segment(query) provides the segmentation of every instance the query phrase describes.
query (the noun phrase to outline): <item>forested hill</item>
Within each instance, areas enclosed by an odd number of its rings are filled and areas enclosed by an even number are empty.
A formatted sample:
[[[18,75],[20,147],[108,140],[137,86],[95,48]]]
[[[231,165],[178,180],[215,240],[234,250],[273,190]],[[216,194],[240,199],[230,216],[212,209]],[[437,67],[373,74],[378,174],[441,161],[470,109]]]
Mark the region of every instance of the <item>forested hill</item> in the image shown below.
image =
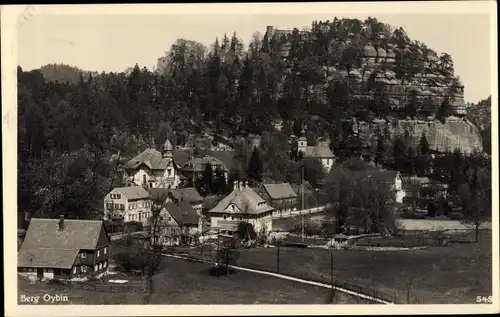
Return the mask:
[[[53,82],[57,82],[66,83],[77,84],[82,75],[84,79],[88,79],[90,75],[97,75],[97,72],[86,71],[82,70],[77,67],[72,66],[64,64],[48,64],[43,66],[39,70],[43,75],[46,81]]]

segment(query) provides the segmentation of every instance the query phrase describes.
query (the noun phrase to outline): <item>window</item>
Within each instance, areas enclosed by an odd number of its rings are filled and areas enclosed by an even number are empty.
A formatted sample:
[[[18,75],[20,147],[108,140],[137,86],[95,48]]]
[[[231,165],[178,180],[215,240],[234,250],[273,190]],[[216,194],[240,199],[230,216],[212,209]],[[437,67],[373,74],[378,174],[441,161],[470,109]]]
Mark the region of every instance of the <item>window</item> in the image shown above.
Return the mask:
[[[146,183],[146,175],[143,175],[143,183]]]
[[[132,205],[129,205],[129,210],[133,209],[132,208]]]
[[[104,254],[107,254],[107,247],[105,247],[104,250]]]
[[[97,257],[101,256],[100,255],[100,250],[97,250]]]
[[[121,199],[121,194],[116,194],[116,198],[119,199]]]
[[[73,267],[73,274],[76,274],[77,268],[75,267]]]
[[[234,216],[233,217],[232,215],[231,220],[234,220]]]
[[[87,272],[87,266],[83,265],[82,267],[81,265],[81,272],[83,272],[83,273]]]
[[[227,218],[226,215],[223,215],[223,219],[226,219]]]
[[[101,262],[99,265],[99,270],[101,270],[103,266],[103,265]]]
[[[98,265],[96,264],[94,268],[94,271],[98,271]]]
[[[131,221],[132,219],[131,215],[128,215],[128,220]]]
[[[106,268],[107,266],[107,261],[106,261],[103,263],[103,267]]]
[[[113,203],[106,203],[106,207],[107,209],[111,209],[112,207],[111,208],[112,204]]]
[[[81,253],[81,258],[86,258],[87,256],[88,255],[84,252]]]
[[[141,218],[142,214],[140,213],[137,215],[139,216],[139,220],[141,220]]]
[[[113,199],[115,198],[115,195],[114,194],[110,194],[110,198]]]

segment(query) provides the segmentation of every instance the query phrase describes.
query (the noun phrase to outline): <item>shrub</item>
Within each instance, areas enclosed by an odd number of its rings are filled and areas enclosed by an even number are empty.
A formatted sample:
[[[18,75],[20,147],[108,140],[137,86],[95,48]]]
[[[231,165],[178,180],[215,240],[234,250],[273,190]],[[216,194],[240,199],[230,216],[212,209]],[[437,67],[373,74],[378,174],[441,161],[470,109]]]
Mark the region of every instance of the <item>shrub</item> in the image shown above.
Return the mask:
[[[128,232],[129,233],[133,232],[142,231],[144,228],[142,222],[135,221],[132,221],[124,223],[124,232]]]

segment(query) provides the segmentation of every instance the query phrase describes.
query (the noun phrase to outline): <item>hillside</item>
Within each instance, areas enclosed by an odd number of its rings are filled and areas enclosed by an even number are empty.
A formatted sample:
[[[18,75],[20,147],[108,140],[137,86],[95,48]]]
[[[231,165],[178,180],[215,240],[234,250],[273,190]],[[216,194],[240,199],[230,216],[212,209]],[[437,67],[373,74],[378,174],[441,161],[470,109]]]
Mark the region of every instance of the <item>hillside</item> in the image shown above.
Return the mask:
[[[88,79],[90,75],[95,76],[99,73],[95,72],[91,72],[82,70],[77,67],[72,66],[63,64],[49,64],[42,66],[39,70],[43,75],[46,81],[53,82],[76,84],[80,79],[80,77],[82,74],[84,79]]]
[[[349,93],[346,102],[351,103],[351,109],[359,124],[370,128],[362,130],[363,141],[370,143],[369,138],[379,130],[389,130],[392,138],[408,134],[417,142],[423,131],[427,134],[431,148],[437,151],[451,151],[458,147],[464,152],[482,148],[481,136],[477,127],[466,118],[466,110],[463,96],[464,88],[455,74],[452,57],[446,53],[438,54],[422,42],[411,40],[402,28],[393,31],[391,27],[371,18],[363,22],[358,20],[336,18],[331,22],[314,22],[310,31],[282,30],[269,26],[263,40],[263,51],[281,59],[285,67],[283,82],[294,76],[307,77],[308,84],[305,90],[313,103],[332,105],[332,99],[327,96],[332,85],[345,84]],[[381,125],[385,120],[387,128]]]

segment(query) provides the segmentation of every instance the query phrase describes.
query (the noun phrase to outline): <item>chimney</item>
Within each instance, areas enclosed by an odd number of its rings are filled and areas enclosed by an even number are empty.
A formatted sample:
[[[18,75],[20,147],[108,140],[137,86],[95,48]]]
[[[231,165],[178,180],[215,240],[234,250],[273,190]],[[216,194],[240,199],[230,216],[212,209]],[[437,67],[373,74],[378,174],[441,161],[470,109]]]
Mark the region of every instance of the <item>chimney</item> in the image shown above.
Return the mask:
[[[59,226],[59,231],[63,231],[64,229],[64,215],[60,215]]]
[[[233,190],[238,190],[238,181],[236,180],[234,181],[233,182]]]
[[[240,182],[239,183],[239,189],[242,190],[243,190],[243,187],[244,185],[242,181]]]

